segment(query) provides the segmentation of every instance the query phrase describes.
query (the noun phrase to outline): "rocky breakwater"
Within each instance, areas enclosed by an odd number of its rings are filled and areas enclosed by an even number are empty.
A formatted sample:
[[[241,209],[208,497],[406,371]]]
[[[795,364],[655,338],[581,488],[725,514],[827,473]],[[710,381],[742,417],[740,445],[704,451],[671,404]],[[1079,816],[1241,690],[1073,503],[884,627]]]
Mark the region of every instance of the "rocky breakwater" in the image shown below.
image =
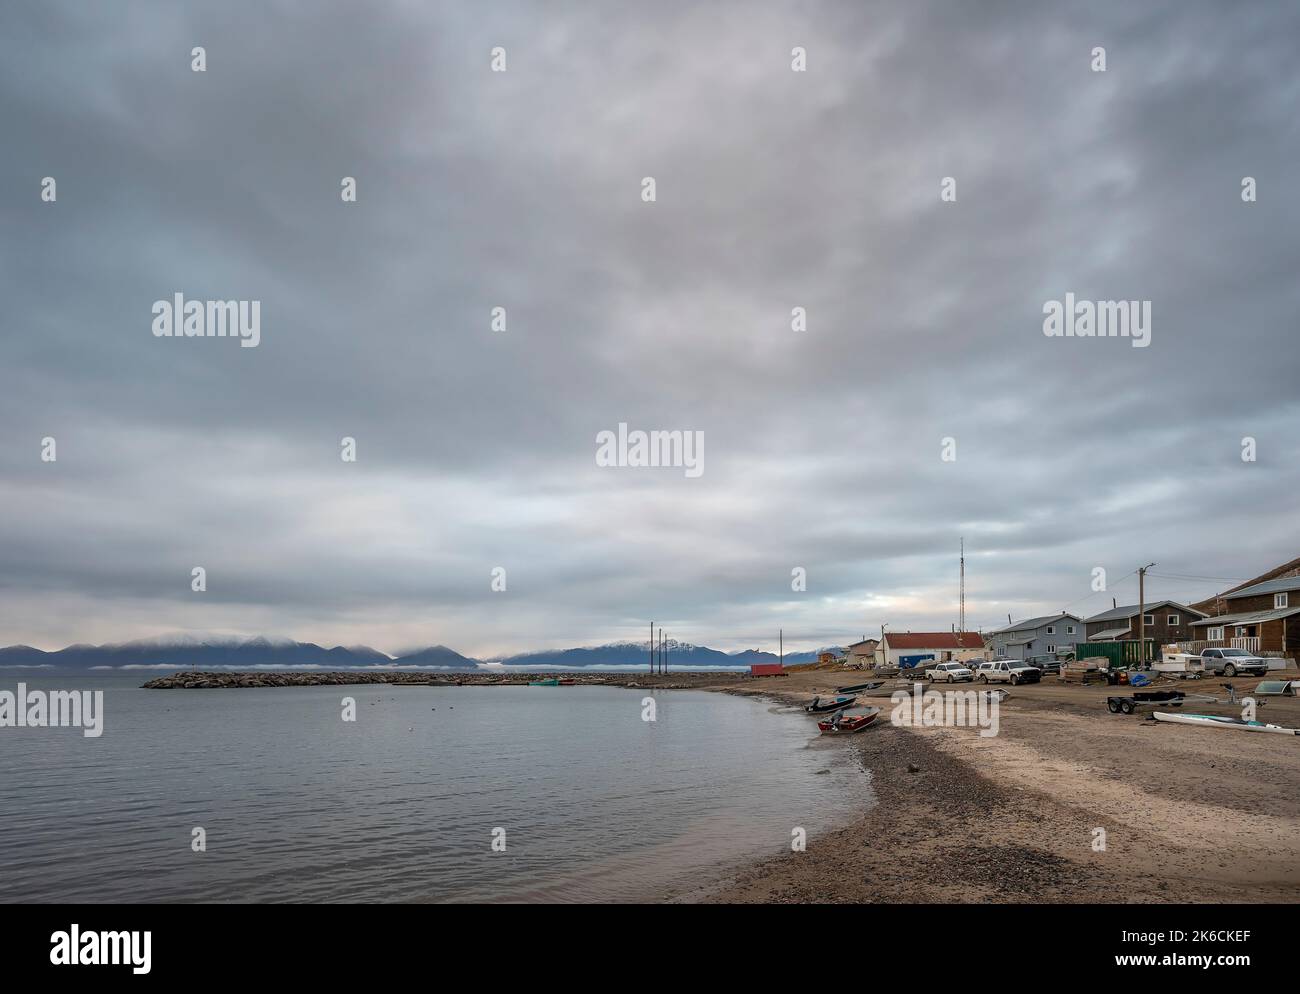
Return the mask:
[[[590,673],[568,672],[530,673],[444,672],[390,670],[316,671],[209,671],[182,670],[147,681],[142,685],[144,689],[207,689],[377,684],[401,686],[471,686],[526,685],[537,680],[555,678],[577,685],[607,685],[634,688],[659,689],[692,689],[721,684],[728,686],[750,680],[737,673],[675,673],[655,675],[636,673],[594,672]]]
[[[218,672],[186,670],[153,679],[142,685],[144,689],[211,689],[371,684],[408,685],[456,685],[462,682],[462,678],[440,674],[382,671],[371,672],[361,671],[257,672]]]

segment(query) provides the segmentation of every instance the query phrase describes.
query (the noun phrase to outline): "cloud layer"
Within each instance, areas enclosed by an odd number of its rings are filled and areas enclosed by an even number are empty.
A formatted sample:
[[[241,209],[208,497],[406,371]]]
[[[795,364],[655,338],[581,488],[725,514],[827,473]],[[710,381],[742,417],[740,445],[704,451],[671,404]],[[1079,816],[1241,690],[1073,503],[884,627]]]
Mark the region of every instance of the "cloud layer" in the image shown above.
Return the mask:
[[[102,641],[182,628],[256,631],[391,650],[440,641],[472,656],[644,636],[653,618],[682,638],[722,647],[827,644],[893,627],[947,627],[956,620],[957,540],[965,536],[970,623],[1135,600],[1133,579],[1093,595],[1093,566],[1117,580],[1148,560],[1185,579],[1152,579],[1149,594],[1190,599],[1294,557],[1300,241],[1297,10],[1289,5],[1087,4],[750,3],[623,5],[585,3],[320,5],[10,4],[0,14],[3,348],[0,382],[0,643]],[[262,344],[152,337],[150,305],[178,290],[190,297],[262,300]],[[1152,300],[1153,344],[1043,337],[1042,305],[1065,295]],[[618,425],[705,432],[705,474],[596,467],[595,436]],[[357,177],[359,203],[340,202],[341,177]],[[1242,203],[1241,177],[1256,177],[1260,202]],[[489,331],[491,307],[507,307],[508,331]],[[488,70],[493,45],[507,49],[508,72]],[[208,569],[208,592],[190,591],[192,566]],[[190,72],[192,46],[207,48],[207,73]],[[357,439],[357,463],[339,460],[341,437]],[[658,202],[641,202],[641,177],[656,177]],[[789,70],[794,45],[807,48],[808,72]],[[43,176],[58,180],[57,203],[40,202]],[[943,176],[957,179],[957,202],[939,202]],[[57,438],[58,462],[39,460],[44,436]],[[1242,437],[1257,439],[1258,462],[1241,462]],[[790,331],[794,306],[807,308],[808,332]],[[808,570],[807,593],[791,592],[792,568]],[[492,567],[508,570],[507,592],[490,590]],[[1089,69],[1096,45],[1107,47],[1107,72]],[[956,439],[956,462],[940,460],[942,438]]]

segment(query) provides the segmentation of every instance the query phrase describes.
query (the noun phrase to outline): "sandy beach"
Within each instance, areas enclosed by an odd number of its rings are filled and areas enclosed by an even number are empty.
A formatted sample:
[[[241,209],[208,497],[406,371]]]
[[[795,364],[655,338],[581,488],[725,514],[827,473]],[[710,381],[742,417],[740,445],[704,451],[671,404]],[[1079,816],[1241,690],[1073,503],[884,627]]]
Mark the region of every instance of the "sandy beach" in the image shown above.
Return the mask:
[[[879,802],[869,813],[846,813],[845,827],[809,840],[807,851],[774,858],[682,899],[718,902],[1294,902],[1300,899],[1300,737],[1171,725],[1107,712],[1105,697],[1132,692],[1126,687],[1063,685],[1050,676],[1041,684],[1015,687],[1001,707],[999,735],[981,738],[977,729],[907,728],[890,726],[888,693],[902,685],[891,679],[871,696],[886,709],[877,725],[842,741],[870,772]],[[711,689],[763,695],[794,704],[868,678],[867,674],[811,670],[779,678],[720,682]],[[1260,711],[1261,720],[1300,728],[1300,699],[1271,697]],[[1259,683],[1257,677],[1177,682],[1176,688],[1226,698],[1222,683],[1234,683],[1239,698]],[[1240,714],[1232,705],[1196,704],[1183,710],[1214,714]],[[1105,851],[1093,849],[1097,828],[1105,829]],[[1298,678],[1294,670],[1271,678]]]

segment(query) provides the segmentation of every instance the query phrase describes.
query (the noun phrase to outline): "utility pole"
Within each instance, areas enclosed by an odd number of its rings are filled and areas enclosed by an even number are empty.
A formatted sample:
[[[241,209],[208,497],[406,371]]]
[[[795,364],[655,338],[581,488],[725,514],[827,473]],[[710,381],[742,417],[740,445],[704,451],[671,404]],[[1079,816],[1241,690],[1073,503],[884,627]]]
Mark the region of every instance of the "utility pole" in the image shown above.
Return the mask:
[[[779,663],[783,669],[783,628],[779,632]]]
[[[1139,568],[1139,622],[1138,626],[1139,642],[1139,665],[1145,662],[1145,611],[1144,580],[1146,571],[1156,563],[1150,563],[1143,567]]]
[[[652,675],[654,671],[654,635],[655,623],[652,621],[650,628],[649,656],[650,668]]]

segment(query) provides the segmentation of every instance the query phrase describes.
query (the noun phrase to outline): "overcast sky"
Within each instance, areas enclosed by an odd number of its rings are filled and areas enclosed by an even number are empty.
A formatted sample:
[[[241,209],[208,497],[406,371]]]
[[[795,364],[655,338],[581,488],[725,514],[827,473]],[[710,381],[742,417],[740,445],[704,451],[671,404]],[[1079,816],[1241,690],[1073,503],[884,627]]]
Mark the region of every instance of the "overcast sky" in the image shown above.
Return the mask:
[[[1300,8],[1293,4],[744,3],[6,3],[0,10],[0,645],[114,641],[176,630],[241,631],[394,650],[439,641],[470,655],[644,638],[653,619],[684,640],[726,648],[828,645],[893,628],[949,628],[957,619],[958,541],[965,536],[968,628],[1066,608],[1085,614],[1136,599],[1135,567],[1200,579],[1151,578],[1147,596],[1193,599],[1297,556],[1300,201]],[[261,300],[261,344],[153,336],[151,305],[180,291],[192,298]],[[1066,294],[1152,301],[1152,343],[1044,336],[1043,304]],[[704,432],[704,473],[596,466],[596,434],[618,426]],[[358,203],[340,201],[342,177],[358,179]],[[1107,569],[1111,590],[1092,593],[1093,567]],[[489,329],[493,306],[507,307],[507,331]],[[956,178],[956,203],[940,202],[942,177]],[[1255,177],[1259,202],[1242,202],[1242,177]],[[506,48],[507,72],[490,71],[492,47]],[[357,439],[356,463],[339,458],[343,436]],[[207,592],[191,591],[192,567],[207,569]],[[207,72],[191,71],[193,46],[206,47]],[[44,176],[57,179],[57,202],[41,202]],[[791,71],[793,47],[807,49],[807,72]],[[1243,436],[1256,438],[1257,462],[1241,460]],[[507,569],[507,591],[490,590],[494,566]],[[791,308],[802,306],[809,330],[791,331]],[[807,592],[791,591],[793,568],[807,569]],[[44,437],[56,438],[57,462],[41,461]],[[656,178],[656,202],[641,201],[644,176]]]

